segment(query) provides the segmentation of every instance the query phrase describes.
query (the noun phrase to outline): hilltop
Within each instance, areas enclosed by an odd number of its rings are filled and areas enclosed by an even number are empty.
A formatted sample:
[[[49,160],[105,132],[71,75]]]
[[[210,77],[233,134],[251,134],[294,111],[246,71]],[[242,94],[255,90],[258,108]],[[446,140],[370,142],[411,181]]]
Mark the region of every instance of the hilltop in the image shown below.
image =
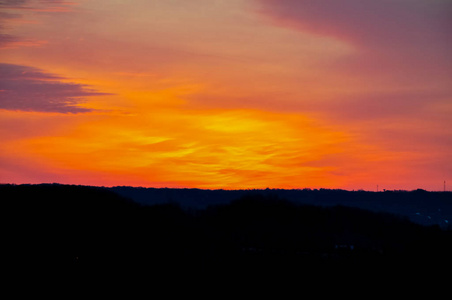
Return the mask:
[[[290,190],[280,189],[246,190],[213,190],[191,189],[149,188],[123,187],[113,187],[108,189],[143,205],[168,204],[176,204],[186,209],[204,209],[212,205],[225,204],[245,196],[258,194],[268,197],[278,197],[289,201],[295,204],[328,207],[340,205],[378,212],[384,212],[394,214],[419,224],[426,225],[437,225],[443,228],[449,228],[452,221],[452,192],[428,192],[424,190],[405,191],[401,190],[379,192],[320,189],[294,189]]]
[[[434,266],[450,267],[451,239],[452,231],[442,229],[438,226],[423,226],[393,214],[344,205],[347,198],[352,204],[369,198],[366,205],[383,201],[382,208],[390,201],[395,205],[424,200],[435,204],[448,202],[451,194],[445,193],[446,199],[438,194],[421,191],[402,193],[371,193],[321,190],[317,191],[219,191],[111,188],[59,185],[0,185],[2,213],[8,229],[5,235],[6,260],[24,268],[35,266],[55,266],[71,268],[83,272],[96,268],[103,270],[127,268],[151,269],[155,272],[187,272],[195,269],[207,275],[226,270],[270,275],[301,269],[310,274],[343,270],[354,273],[397,266],[404,269]],[[144,205],[120,195],[133,190],[141,195],[148,194],[150,202]],[[218,196],[218,201],[194,210],[195,194],[207,205],[210,197]],[[160,193],[170,198],[164,203],[149,196],[153,193]],[[450,206],[443,206],[444,214],[450,213]],[[192,206],[183,208],[178,203],[183,202]],[[305,196],[295,203],[294,196]],[[341,198],[342,205],[334,205]]]

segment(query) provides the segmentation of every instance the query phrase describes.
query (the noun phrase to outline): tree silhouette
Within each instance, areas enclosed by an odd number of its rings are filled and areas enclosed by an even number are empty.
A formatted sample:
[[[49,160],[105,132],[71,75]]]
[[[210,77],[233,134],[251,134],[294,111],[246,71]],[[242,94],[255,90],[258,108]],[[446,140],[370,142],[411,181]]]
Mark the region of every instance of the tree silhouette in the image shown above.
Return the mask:
[[[257,276],[295,272],[301,276],[324,273],[337,274],[340,270],[355,273],[382,270],[396,265],[408,269],[413,266],[450,265],[451,241],[451,231],[443,230],[438,226],[423,226],[391,214],[344,206],[324,206],[300,204],[285,200],[274,194],[268,195],[255,191],[229,203],[209,206],[205,209],[185,210],[175,203],[144,206],[122,197],[108,189],[95,187],[56,185],[0,185],[2,217],[6,222],[4,242],[6,252],[5,259],[17,266],[47,268],[52,265],[86,271],[95,268],[103,270],[112,270],[141,268],[156,274],[190,274],[194,269],[207,275],[226,271]],[[318,191],[329,196],[328,191]]]

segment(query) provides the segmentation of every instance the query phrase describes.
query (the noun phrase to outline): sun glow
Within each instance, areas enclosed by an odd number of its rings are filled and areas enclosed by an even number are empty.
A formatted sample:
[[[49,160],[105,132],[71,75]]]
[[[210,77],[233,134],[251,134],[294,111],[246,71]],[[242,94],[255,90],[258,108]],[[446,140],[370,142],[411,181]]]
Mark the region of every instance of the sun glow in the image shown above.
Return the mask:
[[[106,119],[102,117],[96,120],[79,124],[68,134],[43,137],[21,141],[22,147],[54,169],[84,171],[88,172],[115,174],[119,183],[121,177],[133,174],[151,182],[170,182],[182,186],[189,186],[192,181],[205,188],[225,188],[266,187],[270,177],[274,186],[283,187],[294,179],[299,184],[321,185],[322,175],[327,168],[304,166],[305,163],[329,153],[335,153],[340,148],[339,144],[344,141],[344,135],[312,126],[309,120],[299,115],[290,115],[251,110],[197,110],[191,111],[168,111],[163,117],[160,110],[157,114],[150,113],[138,119],[129,115]],[[309,179],[314,176],[318,182]]]
[[[227,1],[105,1],[6,1],[0,15],[0,136],[0,182],[54,182],[99,185],[137,185],[163,187],[236,188],[292,188],[315,187],[355,189],[360,188],[374,189],[377,183],[383,188],[432,189],[451,176],[450,130],[451,124],[450,54],[449,31],[439,25],[448,23],[450,4],[443,1],[427,2],[429,7],[396,0],[384,5],[376,1],[348,1],[340,7],[321,1]],[[381,12],[386,18],[376,18],[372,11]],[[345,8],[349,13],[346,19],[342,13]],[[407,27],[392,26],[401,22]]]

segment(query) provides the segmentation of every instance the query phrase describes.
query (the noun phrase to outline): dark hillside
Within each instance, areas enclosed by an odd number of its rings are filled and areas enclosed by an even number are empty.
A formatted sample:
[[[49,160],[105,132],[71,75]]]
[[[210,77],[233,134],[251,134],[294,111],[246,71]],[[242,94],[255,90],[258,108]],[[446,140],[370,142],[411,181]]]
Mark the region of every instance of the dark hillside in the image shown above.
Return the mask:
[[[100,255],[102,248],[106,247],[115,240],[120,240],[133,225],[128,222],[138,213],[139,205],[121,197],[114,193],[104,189],[93,187],[58,185],[4,185],[0,187],[2,217],[7,220],[7,238],[11,240],[8,244],[16,264],[73,264],[79,257],[88,256],[108,256],[108,251]]]
[[[309,189],[297,190],[270,189],[260,190],[211,190],[189,189],[169,189],[118,187],[114,187],[109,189],[142,205],[169,204],[176,204],[185,209],[204,209],[211,205],[225,204],[245,196],[258,193],[267,197],[278,197],[300,205],[311,205],[327,207],[340,205],[359,208],[376,212],[385,212],[409,218],[413,222],[424,225],[438,225],[443,228],[449,228],[452,221],[452,192],[428,192],[423,190],[407,191],[396,191],[374,192],[319,189],[313,190]]]
[[[49,266],[63,267],[84,273],[94,269],[101,271],[110,270],[145,270],[146,274],[162,276],[185,275],[190,276],[192,271],[210,276],[232,272],[238,276],[278,276],[292,272],[302,277],[326,274],[373,274],[378,270],[390,270],[394,273],[410,270],[415,272],[433,266],[441,266],[442,270],[451,271],[451,231],[442,230],[437,226],[430,227],[422,226],[388,213],[379,213],[343,206],[333,206],[299,205],[276,196],[268,196],[257,193],[249,194],[227,204],[211,206],[203,210],[184,210],[175,204],[164,204],[149,206],[142,206],[121,197],[107,189],[91,187],[56,185],[1,185],[0,189],[2,218],[6,220],[5,235],[6,260],[22,267]]]

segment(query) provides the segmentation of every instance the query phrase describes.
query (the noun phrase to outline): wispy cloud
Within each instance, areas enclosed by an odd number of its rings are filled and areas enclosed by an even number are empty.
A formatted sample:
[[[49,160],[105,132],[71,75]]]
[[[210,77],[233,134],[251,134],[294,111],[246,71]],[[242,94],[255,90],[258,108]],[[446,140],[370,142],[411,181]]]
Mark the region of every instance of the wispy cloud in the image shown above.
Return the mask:
[[[21,47],[38,47],[47,44],[47,41],[34,39],[27,39],[8,34],[0,34],[0,49],[9,49]]]
[[[384,42],[390,42],[394,44],[409,43],[416,43],[420,41],[429,41],[434,40],[436,44],[440,39],[445,43],[450,43],[449,39],[445,39],[452,33],[452,21],[449,16],[452,11],[452,2],[440,0],[388,0],[374,1],[352,0],[341,1],[329,0],[318,0],[314,1],[304,0],[259,0],[262,4],[262,12],[287,25],[319,34],[342,38],[361,45],[371,45],[381,47],[389,46]]]
[[[45,72],[39,69],[27,66],[8,64],[0,64],[0,109],[13,110],[46,112],[69,113],[83,113],[92,111],[92,109],[82,107],[85,97],[100,95],[106,95],[106,93],[101,93],[92,89],[85,85],[80,84],[63,82],[63,77]]]
[[[6,0],[0,2],[0,25],[0,29],[4,31],[10,29],[12,20],[23,18],[25,11],[30,11],[38,13],[48,13],[69,12],[73,9],[71,7],[76,4],[75,2],[46,0],[41,0],[38,2],[27,0]],[[3,32],[4,33],[0,33],[0,49],[10,48],[27,47],[40,46],[46,43],[46,41],[34,39],[34,38],[18,36]]]
[[[18,38],[14,36],[9,34],[0,34],[0,48],[2,48],[6,47],[6,46],[11,44],[17,42]]]
[[[337,120],[352,120],[361,122],[393,119],[399,122],[403,119],[415,124],[419,118],[438,114],[432,107],[442,107],[450,111],[448,103],[452,95],[450,84],[452,76],[452,21],[450,17],[452,12],[452,2],[440,0],[383,0],[379,1],[349,0],[340,1],[330,0],[260,0],[260,13],[277,26],[288,27],[298,31],[340,40],[356,48],[354,53],[326,63],[325,67],[332,72],[351,79],[344,94],[336,93],[326,101],[317,103],[306,101],[298,106],[305,111],[315,110],[325,112]],[[436,120],[445,124],[445,120]]]
[[[54,0],[41,0],[37,1],[23,0],[5,0],[0,3],[0,7],[2,8],[30,10],[41,12],[61,12],[70,11],[70,6],[76,4],[75,2]]]
[[[29,2],[31,2],[28,0],[5,0],[1,2],[0,3],[0,7],[20,7],[24,5]]]
[[[390,74],[399,70],[413,72],[422,70],[423,74],[444,76],[451,75],[450,70],[452,66],[452,41],[450,37],[452,33],[452,2],[440,0],[390,0],[374,1],[352,0],[341,1],[329,0],[318,0],[314,1],[304,0],[260,0],[260,12],[278,25],[292,28],[296,30],[343,40],[354,46],[359,50],[361,55],[345,62],[347,68]]]

